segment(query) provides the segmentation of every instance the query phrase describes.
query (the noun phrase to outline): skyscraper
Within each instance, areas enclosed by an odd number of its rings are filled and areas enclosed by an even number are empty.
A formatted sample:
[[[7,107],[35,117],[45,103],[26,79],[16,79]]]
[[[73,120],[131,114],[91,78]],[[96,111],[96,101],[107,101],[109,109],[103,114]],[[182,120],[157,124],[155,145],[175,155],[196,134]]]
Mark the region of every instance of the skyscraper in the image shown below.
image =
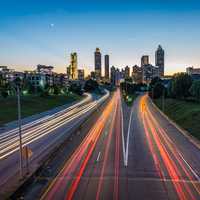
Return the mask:
[[[69,79],[74,80],[78,78],[78,71],[77,67],[78,69],[77,57],[77,53],[73,52],[75,53],[71,53],[71,57],[70,64],[67,69],[67,74]]]
[[[155,53],[155,65],[159,67],[159,73],[160,77],[163,77],[164,75],[164,51],[161,46],[162,45],[159,45]]]
[[[143,55],[141,59],[141,67],[143,67],[145,65],[149,65],[149,56],[147,55]]]
[[[125,79],[128,79],[130,76],[130,69],[127,65],[125,68]]]
[[[105,79],[108,80],[109,80],[109,55],[105,55]]]
[[[100,80],[101,76],[101,53],[99,48],[96,48],[96,50],[94,54],[95,54],[95,71],[96,79],[99,80]]]
[[[114,66],[112,66],[111,69],[111,83],[114,85],[116,85],[116,70]]]

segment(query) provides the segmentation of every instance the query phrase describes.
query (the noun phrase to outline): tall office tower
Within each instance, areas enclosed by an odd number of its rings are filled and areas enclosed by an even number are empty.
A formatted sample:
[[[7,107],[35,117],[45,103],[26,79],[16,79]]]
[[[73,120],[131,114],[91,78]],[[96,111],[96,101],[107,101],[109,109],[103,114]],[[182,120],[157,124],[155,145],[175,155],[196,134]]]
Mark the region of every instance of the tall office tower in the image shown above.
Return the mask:
[[[85,74],[84,69],[78,69],[78,80],[84,80],[85,76]]]
[[[160,77],[163,77],[164,75],[164,51],[161,46],[162,45],[159,45],[155,53],[155,65],[159,67],[159,73]]]
[[[127,65],[125,68],[125,79],[128,79],[130,76],[130,69]]]
[[[72,80],[76,80],[78,77],[78,71],[77,67],[78,69],[77,57],[77,53],[73,52],[75,53],[71,53],[71,59],[69,67],[67,68],[67,72],[68,78]]]
[[[109,80],[109,55],[105,55],[105,79],[108,80]]]
[[[96,48],[96,50],[94,54],[95,54],[95,71],[96,79],[99,80],[101,79],[101,53],[99,48]]]
[[[114,66],[112,66],[111,69],[111,83],[114,85],[116,85],[116,70]]]
[[[145,65],[149,65],[149,56],[147,55],[143,55],[141,59],[141,67],[143,67]]]
[[[143,72],[141,67],[140,67],[136,65],[135,64],[132,68],[132,74],[133,82],[136,83],[142,83],[142,72]]]

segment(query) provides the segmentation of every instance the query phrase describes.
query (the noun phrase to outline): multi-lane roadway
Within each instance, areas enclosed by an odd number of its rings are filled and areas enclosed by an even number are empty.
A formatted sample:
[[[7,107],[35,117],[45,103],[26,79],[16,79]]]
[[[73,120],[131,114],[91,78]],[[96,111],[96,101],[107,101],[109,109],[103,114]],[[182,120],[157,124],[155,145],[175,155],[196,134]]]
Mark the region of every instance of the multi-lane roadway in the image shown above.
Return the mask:
[[[119,89],[113,96],[109,103],[105,108],[100,117],[82,142],[73,153],[60,172],[53,180],[40,199],[81,199],[85,200],[92,199],[134,199],[138,200],[145,199],[166,199],[197,200],[200,196],[200,148],[197,142],[185,135],[180,129],[175,126],[155,108],[148,96],[145,94],[138,97],[135,101],[132,107],[128,107],[121,99]]]
[[[33,153],[32,157],[30,159],[30,166],[32,170],[36,169],[40,164],[41,162],[49,153],[54,148],[72,133],[72,131],[78,127],[92,112],[108,98],[109,94],[108,92],[104,96],[98,99],[92,99],[92,95],[88,95],[85,99],[63,110],[49,114],[36,120],[27,123],[22,126],[22,140],[23,146],[28,146]],[[0,134],[0,182],[3,187],[1,187],[2,192],[6,191],[5,186],[12,186],[12,181],[16,184],[19,178],[19,133],[18,128],[15,128]]]

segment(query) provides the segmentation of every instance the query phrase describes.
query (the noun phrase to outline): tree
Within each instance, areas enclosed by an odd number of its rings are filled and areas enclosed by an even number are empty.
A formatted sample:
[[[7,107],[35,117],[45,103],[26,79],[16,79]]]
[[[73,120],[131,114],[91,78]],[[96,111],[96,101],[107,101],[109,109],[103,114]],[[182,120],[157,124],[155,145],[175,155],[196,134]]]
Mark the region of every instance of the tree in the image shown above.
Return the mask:
[[[162,83],[162,80],[158,77],[156,77],[152,79],[149,85],[149,96],[152,98],[159,98],[163,95],[163,91],[165,88]]]
[[[98,82],[92,79],[88,79],[90,80],[87,80],[85,84],[84,89],[86,92],[91,92],[99,89],[99,85]]]
[[[53,87],[53,91],[54,95],[58,95],[60,93],[60,89],[58,85],[54,85]]]
[[[70,86],[69,90],[79,95],[82,95],[83,93],[83,92],[82,88],[80,84],[72,83]]]
[[[190,89],[191,94],[195,97],[197,101],[200,101],[200,80],[198,81],[194,81]]]
[[[189,96],[190,96],[190,89],[192,84],[192,80],[191,76],[187,75],[189,74],[183,73],[178,73],[174,75],[172,81],[170,88],[170,93],[173,97],[178,98],[185,98]]]
[[[157,99],[158,98],[159,98],[164,95],[166,95],[166,89],[162,83],[158,82],[157,82],[152,89],[153,91],[153,98]]]
[[[162,80],[158,77],[156,77],[152,79],[150,83],[150,88],[152,88],[158,83],[162,83]]]
[[[3,98],[6,98],[9,94],[10,85],[3,76],[4,75],[0,74],[0,93]]]

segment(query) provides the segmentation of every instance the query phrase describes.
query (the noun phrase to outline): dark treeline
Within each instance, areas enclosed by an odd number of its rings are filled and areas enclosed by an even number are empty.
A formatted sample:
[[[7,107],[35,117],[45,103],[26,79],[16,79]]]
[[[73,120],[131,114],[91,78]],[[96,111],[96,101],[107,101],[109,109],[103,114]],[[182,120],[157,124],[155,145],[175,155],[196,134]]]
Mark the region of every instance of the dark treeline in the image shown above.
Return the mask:
[[[177,73],[173,75],[172,79],[169,83],[168,86],[164,85],[163,81],[159,78],[155,78],[151,81],[149,89],[149,95],[153,98],[159,98],[164,95],[166,97],[179,99],[188,100],[200,101],[200,80],[193,81],[191,76],[185,73]]]

